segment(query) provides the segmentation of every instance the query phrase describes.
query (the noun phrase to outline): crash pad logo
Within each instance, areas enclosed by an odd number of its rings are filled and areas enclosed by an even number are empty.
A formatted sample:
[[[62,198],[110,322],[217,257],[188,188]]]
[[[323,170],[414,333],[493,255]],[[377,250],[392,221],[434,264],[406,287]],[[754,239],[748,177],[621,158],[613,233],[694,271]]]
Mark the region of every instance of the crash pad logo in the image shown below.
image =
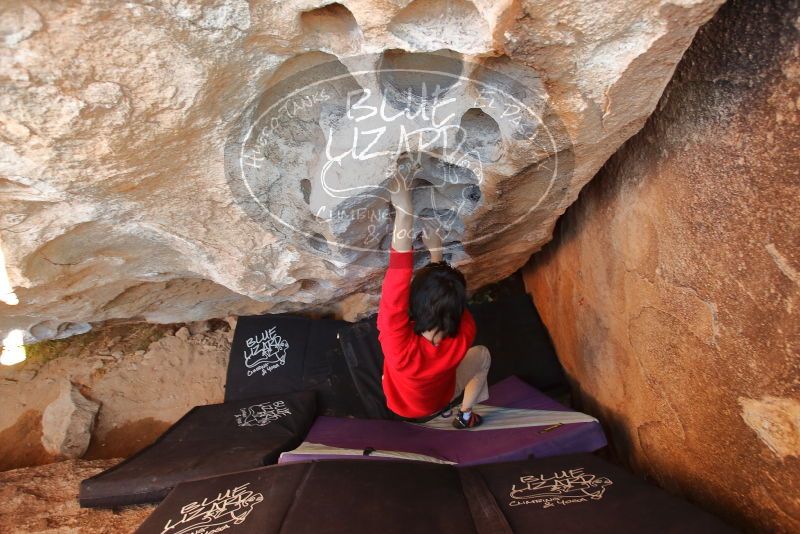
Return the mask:
[[[289,348],[289,343],[276,333],[276,327],[273,327],[257,335],[248,338],[245,343],[247,348],[244,352],[244,359],[247,370],[247,375],[250,376],[260,371],[263,376],[272,371],[285,364],[286,358],[286,352]]]
[[[614,483],[608,478],[584,472],[583,467],[555,473],[551,476],[542,475],[520,476],[520,486],[513,485],[510,495],[511,499],[510,506],[533,505],[542,505],[542,509],[560,506],[603,499],[606,488]]]
[[[254,507],[264,500],[263,494],[248,489],[249,482],[218,494],[215,498],[192,502],[182,507],[180,512],[182,516],[176,521],[168,520],[160,534],[214,534],[228,530],[233,525],[238,525],[244,522],[252,511]]]
[[[263,427],[278,419],[287,415],[291,415],[291,412],[283,401],[275,401],[271,403],[267,402],[253,405],[246,408],[241,408],[239,413],[235,415],[236,422],[239,427],[251,427],[256,426]]]

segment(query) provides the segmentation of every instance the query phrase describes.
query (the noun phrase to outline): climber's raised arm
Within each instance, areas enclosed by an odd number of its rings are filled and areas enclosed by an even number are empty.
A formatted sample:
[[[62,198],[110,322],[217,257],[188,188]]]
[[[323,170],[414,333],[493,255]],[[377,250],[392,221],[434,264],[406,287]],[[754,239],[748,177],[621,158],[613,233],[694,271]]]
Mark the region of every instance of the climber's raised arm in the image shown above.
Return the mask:
[[[395,189],[391,194],[391,200],[395,210],[395,217],[392,241],[392,247],[399,252],[407,252],[412,250],[414,217],[413,212],[413,206],[410,186],[402,176],[398,176],[395,184]]]
[[[410,286],[413,272],[412,236],[414,219],[411,193],[402,177],[398,176],[391,193],[391,201],[395,210],[395,217],[389,263],[383,282],[377,320],[377,325],[379,332],[379,340],[384,350],[385,364],[393,368],[399,368],[408,364],[408,351],[406,350],[414,335],[410,322],[409,311]]]
[[[430,261],[433,263],[437,263],[443,261],[443,241],[440,232],[440,227],[438,222],[436,219],[426,220],[423,225],[422,236],[423,243],[430,253]]]

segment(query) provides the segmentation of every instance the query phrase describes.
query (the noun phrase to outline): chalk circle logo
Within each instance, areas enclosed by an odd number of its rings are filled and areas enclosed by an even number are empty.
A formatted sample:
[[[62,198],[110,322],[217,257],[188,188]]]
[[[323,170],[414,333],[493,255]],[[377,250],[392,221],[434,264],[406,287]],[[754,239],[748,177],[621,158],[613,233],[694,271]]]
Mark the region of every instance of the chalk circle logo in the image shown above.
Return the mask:
[[[259,372],[264,376],[285,364],[289,342],[276,333],[276,327],[272,327],[260,333],[247,339],[245,343],[246,348],[243,352],[244,361],[248,377]]]
[[[264,500],[263,494],[249,489],[249,482],[239,486],[222,491],[212,498],[204,498],[201,502],[194,501],[183,506],[180,511],[180,517],[168,520],[162,529],[161,534],[214,534],[228,530],[233,525],[240,525],[246,520],[255,507]]]
[[[520,485],[514,484],[509,496],[512,500],[509,506],[540,505],[545,508],[598,500],[602,499],[608,486],[614,484],[609,478],[585,472],[583,468],[576,468],[547,475],[543,474],[524,476],[520,477]]]
[[[535,212],[543,206],[558,206],[572,171],[572,146],[563,124],[549,106],[544,85],[533,70],[502,58],[486,58],[473,63],[452,52],[418,53],[391,50],[378,55],[357,56],[338,60],[326,55],[287,61],[272,77],[279,79],[242,115],[237,132],[226,145],[226,167],[234,198],[247,212],[294,242],[330,259],[351,260],[388,251],[394,210],[388,199],[400,186],[411,189],[415,214],[415,237],[436,233],[450,249],[489,241],[515,226],[536,220]],[[507,191],[515,189],[526,205],[507,205],[498,183]],[[499,216],[491,216],[489,205],[508,208]]]

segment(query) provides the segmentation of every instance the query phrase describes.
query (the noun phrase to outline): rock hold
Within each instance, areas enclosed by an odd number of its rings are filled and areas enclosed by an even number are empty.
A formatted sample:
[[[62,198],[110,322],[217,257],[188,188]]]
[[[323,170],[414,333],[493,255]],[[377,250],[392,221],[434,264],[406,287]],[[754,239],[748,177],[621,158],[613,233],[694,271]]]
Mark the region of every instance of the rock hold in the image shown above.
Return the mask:
[[[42,420],[42,443],[48,452],[63,458],[73,459],[81,457],[87,450],[100,404],[83,396],[78,387],[67,381],[62,392],[57,399],[47,406],[43,413]]]

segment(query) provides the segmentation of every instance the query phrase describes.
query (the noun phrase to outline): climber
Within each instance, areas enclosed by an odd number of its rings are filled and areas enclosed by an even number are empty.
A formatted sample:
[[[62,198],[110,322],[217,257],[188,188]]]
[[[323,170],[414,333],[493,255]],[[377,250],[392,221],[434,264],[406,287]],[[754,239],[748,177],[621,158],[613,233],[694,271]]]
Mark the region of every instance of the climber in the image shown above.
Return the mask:
[[[439,413],[446,414],[455,399],[463,392],[463,398],[453,422],[454,427],[460,429],[477,427],[483,418],[472,410],[474,404],[488,399],[487,376],[491,361],[488,349],[483,346],[470,347],[476,335],[476,325],[466,306],[466,285],[464,275],[443,261],[443,247],[438,232],[428,229],[422,233],[423,241],[431,256],[431,262],[413,275],[413,251],[414,218],[410,184],[398,176],[390,199],[396,211],[388,269],[384,277],[377,321],[380,342],[384,355],[382,385],[389,409],[402,418],[421,419]]]

